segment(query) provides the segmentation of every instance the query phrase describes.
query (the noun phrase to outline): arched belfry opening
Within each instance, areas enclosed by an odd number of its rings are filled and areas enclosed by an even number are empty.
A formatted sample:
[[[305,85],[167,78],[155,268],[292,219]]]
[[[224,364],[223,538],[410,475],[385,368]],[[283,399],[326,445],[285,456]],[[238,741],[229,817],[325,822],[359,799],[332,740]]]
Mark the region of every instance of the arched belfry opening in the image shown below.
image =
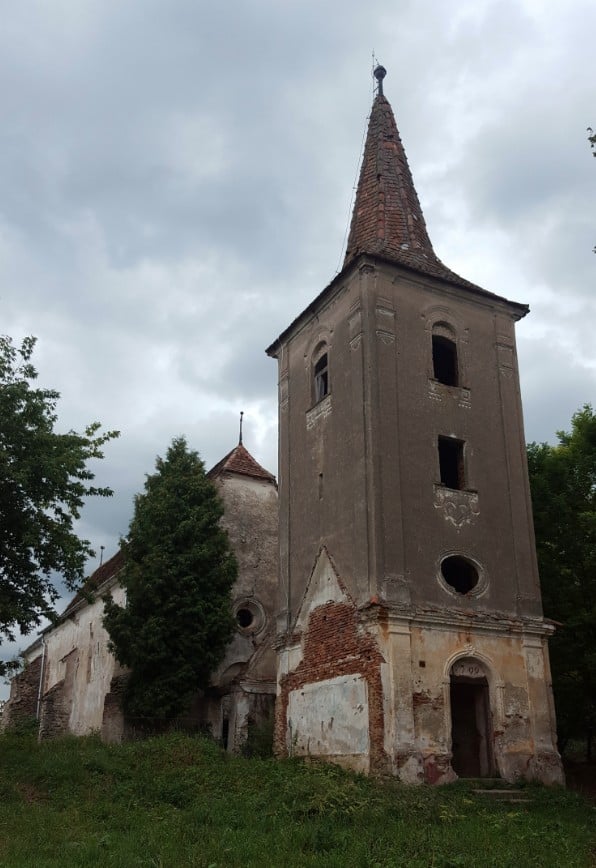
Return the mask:
[[[450,688],[452,769],[460,777],[490,777],[495,773],[495,767],[492,747],[493,739],[493,729],[489,686],[486,669],[480,661],[471,657],[457,660],[450,669]]]

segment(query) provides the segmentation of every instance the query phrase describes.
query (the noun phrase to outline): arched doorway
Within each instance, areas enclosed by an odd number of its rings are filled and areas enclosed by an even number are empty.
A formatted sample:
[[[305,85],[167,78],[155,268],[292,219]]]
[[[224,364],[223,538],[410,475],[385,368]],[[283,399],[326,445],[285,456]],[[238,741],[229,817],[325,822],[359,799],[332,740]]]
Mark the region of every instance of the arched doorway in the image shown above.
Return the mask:
[[[492,747],[492,719],[487,675],[483,664],[476,659],[470,657],[458,660],[453,664],[450,674],[451,736],[452,746],[452,769],[460,777],[488,777],[494,773],[494,761]]]

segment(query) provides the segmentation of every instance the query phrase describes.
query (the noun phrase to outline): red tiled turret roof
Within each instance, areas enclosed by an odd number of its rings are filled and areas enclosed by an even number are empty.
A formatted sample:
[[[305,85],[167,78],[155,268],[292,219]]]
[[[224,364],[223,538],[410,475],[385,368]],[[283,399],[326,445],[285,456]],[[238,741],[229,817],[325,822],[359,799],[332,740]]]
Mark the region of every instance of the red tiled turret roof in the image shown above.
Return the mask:
[[[260,465],[256,461],[244,446],[240,443],[215,465],[207,474],[209,478],[214,478],[226,472],[239,474],[270,481],[276,483],[275,476]]]
[[[377,255],[431,276],[441,278],[467,288],[480,289],[450,270],[437,257],[432,246],[405,153],[390,104],[380,89],[373,103],[344,263],[344,268],[361,253]]]

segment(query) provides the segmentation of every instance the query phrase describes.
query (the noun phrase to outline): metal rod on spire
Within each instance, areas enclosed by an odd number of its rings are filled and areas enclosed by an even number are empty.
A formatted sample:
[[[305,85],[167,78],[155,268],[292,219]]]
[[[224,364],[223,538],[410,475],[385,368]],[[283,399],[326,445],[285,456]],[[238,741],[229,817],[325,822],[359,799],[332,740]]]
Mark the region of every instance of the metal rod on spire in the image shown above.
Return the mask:
[[[241,411],[240,414],[239,438],[239,445],[242,445],[243,439],[242,431],[243,423],[243,419],[244,411]]]

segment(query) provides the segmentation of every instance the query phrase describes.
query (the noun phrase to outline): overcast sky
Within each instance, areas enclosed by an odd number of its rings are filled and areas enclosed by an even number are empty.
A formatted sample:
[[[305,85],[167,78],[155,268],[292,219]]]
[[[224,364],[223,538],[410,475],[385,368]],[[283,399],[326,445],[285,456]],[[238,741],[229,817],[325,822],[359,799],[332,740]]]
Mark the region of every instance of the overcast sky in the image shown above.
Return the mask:
[[[245,410],[245,444],[260,462],[275,473],[277,460],[276,365],[263,350],[335,274],[341,259],[356,172],[372,96],[372,52],[388,70],[384,91],[393,106],[435,250],[448,267],[487,289],[532,306],[517,330],[527,440],[552,440],[581,404],[595,401],[596,363],[594,273],[596,163],[587,144],[586,126],[596,125],[593,61],[596,8],[593,0],[316,0],[160,0],[22,0],[3,4],[0,49],[0,271],[1,330],[17,339],[29,333],[39,337],[35,358],[42,383],[60,391],[59,429],[80,429],[95,419],[122,432],[97,468],[97,480],[114,488],[114,498],[89,504],[79,530],[110,557],[131,518],[133,497],[173,437],[184,433],[210,467],[236,444],[239,410]]]

